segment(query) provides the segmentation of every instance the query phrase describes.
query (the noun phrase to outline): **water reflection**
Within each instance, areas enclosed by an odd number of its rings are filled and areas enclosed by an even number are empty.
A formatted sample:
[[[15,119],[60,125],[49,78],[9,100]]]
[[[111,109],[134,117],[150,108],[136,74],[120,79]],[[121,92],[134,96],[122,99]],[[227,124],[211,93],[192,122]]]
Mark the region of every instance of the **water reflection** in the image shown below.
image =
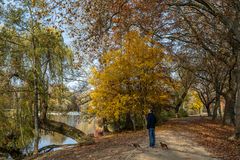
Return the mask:
[[[79,112],[71,112],[67,114],[50,113],[49,115],[48,115],[50,119],[60,122],[62,122],[77,128],[87,134],[93,134],[95,130],[95,120],[89,121],[91,122],[85,121],[83,121],[78,113]],[[76,141],[70,138],[60,134],[56,133],[48,133],[46,134],[42,133],[41,136],[39,144],[39,148],[41,148],[48,145],[55,144],[59,145],[64,144],[75,144],[76,142]]]
[[[15,109],[10,112],[6,112],[1,114],[0,118],[5,117],[0,120],[0,147],[8,149],[10,151],[8,153],[15,158],[22,159],[18,157],[21,156],[21,153],[25,154],[32,153],[34,146],[33,141],[33,137],[34,137],[32,128],[33,124],[32,123],[32,117],[27,115],[31,115],[29,110],[22,112],[18,117]],[[52,113],[48,114],[48,118],[57,121],[62,122],[77,128],[87,134],[92,134],[95,130],[95,121],[88,122],[84,121],[79,117],[81,117],[78,112],[69,112],[71,113],[64,114],[56,113]],[[41,131],[40,135],[39,148],[41,148],[46,146],[56,144],[54,145],[69,144],[75,144],[76,141],[70,138],[63,135],[57,133]],[[2,157],[0,154],[0,159]]]
[[[41,135],[41,138],[39,144],[39,148],[53,144],[59,145],[64,144],[75,144],[76,142],[76,141],[70,138],[57,133],[53,133],[55,134]]]

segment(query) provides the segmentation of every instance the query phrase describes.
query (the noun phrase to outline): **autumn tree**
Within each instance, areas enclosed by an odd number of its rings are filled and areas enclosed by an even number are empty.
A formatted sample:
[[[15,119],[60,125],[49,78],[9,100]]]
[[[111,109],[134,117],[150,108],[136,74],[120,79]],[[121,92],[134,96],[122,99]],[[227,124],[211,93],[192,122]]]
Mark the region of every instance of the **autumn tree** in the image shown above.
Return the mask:
[[[161,45],[148,37],[142,37],[136,32],[130,32],[125,36],[122,48],[117,50],[113,50],[106,53],[101,57],[100,61],[102,65],[101,69],[93,68],[93,75],[90,81],[90,83],[95,87],[91,94],[92,102],[88,111],[95,113],[98,117],[105,118],[109,121],[117,121],[124,117],[128,116],[132,117],[132,121],[137,118],[143,119],[148,109],[152,108],[156,109],[169,103],[170,95],[169,90],[170,78],[165,64],[169,63],[166,53]]]
[[[214,102],[215,98],[214,91],[213,87],[211,83],[207,81],[201,81],[200,83],[196,83],[198,84],[194,87],[202,103],[205,107],[207,111],[207,113],[209,117],[212,116],[211,105]]]
[[[240,114],[239,99],[239,87],[238,83],[239,65],[239,20],[239,2],[232,0],[219,0],[215,1],[209,0],[182,0],[177,1],[173,0],[162,1],[128,0],[105,1],[95,0],[87,1],[89,0],[81,1],[83,5],[76,4],[76,2],[62,2],[55,0],[53,4],[60,4],[60,8],[62,8],[69,24],[74,26],[74,35],[77,35],[76,44],[84,44],[86,48],[95,48],[95,52],[90,52],[97,54],[96,50],[102,53],[110,48],[110,46],[117,45],[120,47],[124,34],[131,30],[138,30],[143,34],[152,36],[152,38],[164,44],[176,54],[187,51],[192,58],[192,52],[202,56],[202,59],[208,58],[212,59],[211,62],[216,68],[203,69],[207,72],[207,80],[211,74],[210,80],[214,87],[216,95],[216,105],[214,109],[214,117],[216,117],[217,110],[219,109],[219,98],[222,94],[228,100],[227,113],[231,113],[234,107],[236,111],[236,137],[239,137],[240,123],[239,119]],[[84,27],[75,29],[79,21]],[[81,13],[73,11],[77,9],[82,11]],[[78,31],[85,31],[80,36]],[[201,71],[197,75],[206,74]],[[224,74],[220,74],[223,69]],[[215,71],[221,70],[219,73]],[[218,79],[221,79],[220,84]],[[87,43],[92,45],[87,45]]]
[[[184,18],[182,18],[191,29],[189,33],[195,37],[196,37],[195,42],[199,43],[204,50],[217,60],[216,65],[220,66],[220,63],[225,65],[225,67],[228,71],[228,75],[229,81],[228,86],[225,86],[227,94],[232,96],[224,96],[228,99],[232,99],[231,104],[228,108],[235,106],[236,114],[236,138],[239,137],[239,108],[238,101],[236,101],[236,105],[232,104],[235,102],[236,92],[235,90],[238,90],[235,84],[237,78],[238,72],[238,57],[239,49],[237,44],[239,43],[238,39],[239,37],[238,33],[239,25],[239,12],[236,6],[238,6],[240,2],[232,1],[211,1],[205,0],[201,1],[195,0],[197,1],[179,1],[171,2],[171,6],[176,6],[176,10]],[[217,84],[215,88],[217,88],[222,85]],[[195,21],[199,18],[203,19],[199,21]],[[216,78],[215,82],[219,82],[218,78]],[[231,108],[229,113],[232,113]]]

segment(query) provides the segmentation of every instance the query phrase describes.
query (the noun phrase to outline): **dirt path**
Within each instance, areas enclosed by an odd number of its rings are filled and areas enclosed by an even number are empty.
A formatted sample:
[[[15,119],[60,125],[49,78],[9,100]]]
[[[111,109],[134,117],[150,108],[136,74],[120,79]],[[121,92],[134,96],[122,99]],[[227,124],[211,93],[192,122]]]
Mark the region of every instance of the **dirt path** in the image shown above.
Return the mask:
[[[140,149],[127,152],[125,158],[131,160],[204,160],[214,160],[213,156],[202,147],[197,144],[187,137],[191,137],[188,132],[183,132],[179,133],[176,131],[166,129],[164,130],[159,130],[159,128],[156,132],[156,141],[157,143],[156,148],[152,148],[154,149],[148,147],[148,140],[146,137],[143,142],[143,143],[139,144],[143,147],[141,151]],[[165,143],[166,144],[167,144],[169,149],[167,150],[162,149],[159,143],[160,141]]]
[[[115,134],[102,137],[97,139],[95,144],[87,146],[76,146],[53,152],[43,155],[38,158],[40,160],[75,160],[79,159],[84,160],[212,160],[217,159],[215,155],[218,155],[219,159],[238,159],[240,155],[238,147],[240,143],[238,142],[234,143],[227,140],[227,136],[232,133],[231,127],[222,128],[218,123],[213,123],[207,119],[189,117],[190,118],[179,119],[170,121],[156,128],[156,148],[148,148],[148,139],[147,130],[143,131]],[[165,150],[162,149],[159,143],[161,141],[168,145],[169,149]],[[142,148],[135,148],[129,144],[138,143]],[[228,153],[233,156],[229,158]]]

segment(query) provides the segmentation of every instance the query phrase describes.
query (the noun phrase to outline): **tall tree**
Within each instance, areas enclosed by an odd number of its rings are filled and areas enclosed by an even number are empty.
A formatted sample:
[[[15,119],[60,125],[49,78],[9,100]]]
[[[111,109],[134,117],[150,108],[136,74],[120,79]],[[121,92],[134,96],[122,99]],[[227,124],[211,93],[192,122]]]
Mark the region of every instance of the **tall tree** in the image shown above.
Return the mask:
[[[112,51],[105,53],[101,59],[102,66],[101,70],[93,69],[93,76],[90,82],[96,88],[91,92],[92,104],[90,110],[98,116],[110,120],[118,121],[122,116],[130,114],[134,117],[141,117],[145,115],[147,109],[152,108],[157,109],[161,106],[164,106],[170,103],[170,89],[171,79],[165,64],[169,63],[169,60],[165,54],[161,45],[155,42],[150,38],[146,37],[142,37],[136,32],[129,32],[125,37],[122,49]]]
[[[240,13],[238,7],[240,3],[239,1],[229,0],[231,1],[223,0],[216,1],[206,0],[196,0],[192,1],[183,1],[173,2],[172,0],[172,4],[173,4],[184,9],[185,11],[189,10],[193,10],[197,11],[198,15],[201,15],[208,18],[212,20],[212,22],[216,22],[216,25],[210,25],[210,29],[213,31],[209,33],[214,33],[215,30],[216,32],[216,27],[220,27],[224,34],[221,35],[226,35],[227,40],[228,40],[224,45],[224,46],[228,45],[231,47],[232,51],[231,56],[229,56],[230,61],[229,61],[225,63],[229,66],[236,66],[232,68],[234,68],[235,72],[233,72],[232,76],[236,78],[233,79],[238,79],[240,73],[239,70],[239,53],[240,55],[239,43],[240,37],[239,33],[240,26],[239,28]],[[229,84],[234,85],[231,88],[237,87],[236,88],[237,91],[235,108],[236,112],[236,124],[235,137],[239,139],[240,131],[240,115],[239,90],[240,88],[235,86],[235,83],[239,84],[239,80]],[[202,36],[198,36],[199,43],[200,42],[201,42],[205,49],[209,51],[210,48],[206,46],[204,40]],[[208,22],[203,20],[201,24],[208,23]],[[191,22],[194,22],[194,19],[191,19]],[[235,63],[236,65],[233,64]]]
[[[5,80],[8,82],[13,78],[18,78],[18,80],[21,84],[22,88],[26,87],[29,91],[34,93],[34,96],[31,96],[34,106],[35,128],[35,155],[38,151],[38,133],[39,127],[43,129],[57,132],[73,138],[80,142],[84,142],[90,140],[83,132],[78,130],[63,123],[48,120],[46,116],[48,107],[49,93],[49,87],[55,83],[63,83],[63,78],[67,71],[71,68],[72,58],[72,52],[64,43],[61,32],[52,27],[47,27],[46,24],[41,23],[41,19],[39,19],[37,14],[41,9],[42,2],[35,3],[35,1],[18,1],[17,5],[9,3],[2,17],[3,26],[1,28],[1,58],[3,61],[1,71],[11,77]],[[38,115],[40,110],[41,112],[40,118]],[[32,103],[28,105],[31,107]]]

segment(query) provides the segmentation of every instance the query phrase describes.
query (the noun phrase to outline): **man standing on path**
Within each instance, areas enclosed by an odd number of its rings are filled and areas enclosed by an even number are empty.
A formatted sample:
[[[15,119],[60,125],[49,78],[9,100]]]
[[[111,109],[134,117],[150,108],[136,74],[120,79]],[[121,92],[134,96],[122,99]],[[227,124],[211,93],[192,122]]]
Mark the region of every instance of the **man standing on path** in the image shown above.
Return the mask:
[[[155,130],[156,118],[154,114],[153,115],[153,110],[151,109],[147,116],[147,128],[149,133],[149,137],[150,147],[154,147],[155,145]]]

